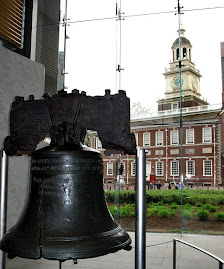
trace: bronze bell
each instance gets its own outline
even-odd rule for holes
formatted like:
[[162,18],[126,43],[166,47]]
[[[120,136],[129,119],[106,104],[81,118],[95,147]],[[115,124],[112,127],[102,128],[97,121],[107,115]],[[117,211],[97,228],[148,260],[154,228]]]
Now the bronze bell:
[[48,259],[54,259],[62,261],[69,259],[79,259],[95,257],[118,251],[121,249],[130,249],[131,239],[124,229],[114,221],[108,209],[103,188],[103,161],[101,155],[98,151],[83,146],[69,145],[64,145],[60,146],[49,146],[33,152],[31,162],[31,180],[29,196],[26,207],[18,223],[10,230],[4,236],[0,244],[0,249],[8,253],[10,258],[17,256],[25,258],[38,259],[42,257]]

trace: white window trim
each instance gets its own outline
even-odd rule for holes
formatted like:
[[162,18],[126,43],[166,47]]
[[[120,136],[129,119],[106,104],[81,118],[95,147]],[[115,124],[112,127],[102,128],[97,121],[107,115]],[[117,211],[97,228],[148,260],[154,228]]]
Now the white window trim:
[[151,161],[146,161],[146,175],[150,175],[151,173]]
[[102,149],[102,144],[99,138],[100,137],[96,137],[96,149]]
[[[212,176],[213,173],[212,168],[212,160],[203,160],[203,176]],[[205,162],[208,161],[209,161],[211,165],[211,174],[209,175],[205,175]]]
[[136,146],[138,146],[138,133],[134,133],[135,135],[136,142]]
[[[171,130],[170,133],[170,144],[173,145],[179,145],[179,134],[178,130]],[[177,134],[177,143],[174,143],[173,139],[174,140],[173,134]]]
[[[133,162],[131,162],[131,176],[135,176],[136,175],[136,170],[134,170],[134,167],[135,167],[135,169],[136,169],[136,165],[134,161]],[[133,166],[135,166],[133,167]]]
[[[187,160],[186,163],[186,175],[189,176],[195,176],[195,161],[193,160]],[[188,163],[189,163],[192,162],[193,164],[194,173],[192,174],[189,173],[189,167]]]
[[[195,140],[194,136],[195,138],[194,133],[194,129],[186,129],[186,144],[194,144],[194,138]],[[189,142],[189,137],[188,133],[189,133],[192,132],[193,136],[192,134],[193,138],[193,142]]]
[[150,132],[147,132],[143,133],[143,147],[147,147],[150,146]]
[[[163,146],[163,131],[157,131],[156,134],[156,146]],[[161,139],[162,143],[160,144],[158,144],[158,135],[161,134]]]
[[[113,162],[107,162],[107,176],[113,176]],[[109,173],[109,169],[112,170],[112,173]]]
[[[164,172],[164,166],[163,161],[157,161],[156,164],[156,176],[163,176]],[[158,174],[158,163],[161,163],[162,165],[162,173],[160,174]]]
[[[212,143],[212,127],[204,127],[206,128],[202,128],[202,142],[205,143]],[[205,136],[204,135],[205,129],[209,129],[210,131],[210,140],[209,141],[205,141]]]
[[[173,176],[179,176],[179,161],[171,161],[170,164],[170,175]],[[178,164],[177,169],[178,169],[178,173],[177,174],[173,174],[173,168],[172,170],[173,166],[173,163],[177,163]]]

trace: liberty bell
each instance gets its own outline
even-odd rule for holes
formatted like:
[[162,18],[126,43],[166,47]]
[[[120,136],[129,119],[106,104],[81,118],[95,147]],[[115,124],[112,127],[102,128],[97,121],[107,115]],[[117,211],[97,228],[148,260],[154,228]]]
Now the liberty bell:
[[[130,250],[131,239],[125,230],[114,221],[108,209],[103,188],[103,161],[100,152],[82,145],[85,134],[85,130],[78,125],[78,116],[74,121],[60,123],[60,113],[56,105],[76,103],[71,111],[76,111],[80,118],[82,113],[80,104],[86,102],[85,96],[75,93],[68,95],[60,94],[44,100],[40,100],[40,108],[47,113],[40,118],[37,108],[38,101],[31,100],[25,101],[18,99],[12,104],[10,129],[12,135],[5,139],[5,148],[8,155],[19,155],[30,152],[31,156],[30,181],[31,179],[29,194],[25,209],[17,224],[7,232],[0,243],[0,249],[8,253],[9,258],[18,257],[34,259],[44,258],[62,261],[70,259],[81,259],[95,257],[118,251],[122,249]],[[40,135],[36,130],[33,139],[27,138],[32,136],[32,125],[26,130],[20,127],[24,124],[23,111],[30,110],[30,114],[35,120],[35,129],[38,121],[45,121],[46,125],[40,124]],[[32,152],[33,147],[50,129],[52,143],[51,145]],[[125,145],[117,143],[117,148],[126,149]],[[13,118],[16,114],[17,124],[14,124]],[[67,112],[67,120],[72,116]],[[107,147],[112,148],[106,141]],[[22,140],[26,141],[23,146]],[[131,141],[134,141],[131,134]],[[79,103],[75,101],[79,98]],[[21,119],[17,118],[21,114]],[[17,122],[21,120],[21,125]]]

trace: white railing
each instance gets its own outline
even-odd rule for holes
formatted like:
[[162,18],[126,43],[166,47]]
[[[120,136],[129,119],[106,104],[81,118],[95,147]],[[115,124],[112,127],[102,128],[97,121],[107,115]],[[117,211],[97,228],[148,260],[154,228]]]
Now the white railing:
[[[200,70],[195,68],[193,63],[190,64],[186,66],[183,66],[182,69],[182,71],[187,70],[190,68],[194,70],[198,73],[200,73]],[[170,73],[178,72],[179,71],[179,67],[175,67],[171,68],[165,68],[165,73],[169,72]]]
[[[169,116],[176,115],[180,114],[180,109],[175,109],[173,110],[164,110],[150,113],[146,114],[141,114],[137,116],[135,114],[132,118],[131,116],[131,121],[134,121],[142,119],[147,119],[159,117],[164,116]],[[199,112],[208,112],[216,110],[221,110],[221,104],[213,104],[211,105],[198,106],[188,107],[182,108],[182,114],[192,113]]]

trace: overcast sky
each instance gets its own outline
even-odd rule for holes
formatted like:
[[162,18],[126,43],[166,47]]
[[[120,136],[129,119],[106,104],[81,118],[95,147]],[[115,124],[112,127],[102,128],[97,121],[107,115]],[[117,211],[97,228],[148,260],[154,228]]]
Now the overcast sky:
[[[165,67],[168,67],[172,56],[171,46],[178,36],[178,17],[174,13],[177,0],[162,0],[158,1],[138,0],[117,0],[118,5],[124,13],[125,18],[122,22],[121,47],[121,66],[124,70],[121,74],[121,89],[126,91],[132,102],[140,101],[153,111],[157,110],[156,100],[164,97],[165,87],[165,80],[163,74]],[[113,94],[119,89],[119,75],[116,71],[116,62],[118,65],[119,48],[119,23],[114,19],[96,20],[91,22],[91,19],[111,18],[116,16],[116,0],[67,0],[69,24],[67,31],[66,62],[66,73],[65,84],[69,90],[76,89],[87,92],[87,95],[104,95],[105,89],[110,89]],[[205,8],[224,7],[224,0],[182,0],[180,5],[184,6],[183,25],[185,29],[185,37],[189,39],[192,45],[192,60],[201,73],[201,95],[211,104],[221,103],[221,75],[220,42],[224,41],[224,8],[197,10]],[[61,26],[60,37],[60,46],[63,51],[64,28]],[[62,5],[62,15],[65,5],[63,0]],[[150,14],[152,15],[130,16],[130,15]]]

